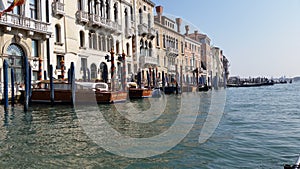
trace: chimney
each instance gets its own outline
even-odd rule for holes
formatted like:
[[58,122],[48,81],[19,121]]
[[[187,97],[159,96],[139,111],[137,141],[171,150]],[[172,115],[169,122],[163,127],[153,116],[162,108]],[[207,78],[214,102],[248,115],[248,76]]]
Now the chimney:
[[196,37],[198,33],[198,30],[196,30],[194,31],[195,37]]
[[186,31],[185,35],[188,35],[189,33],[189,25],[186,25],[185,28]]
[[182,20],[181,18],[176,18],[177,30],[178,34],[179,33],[181,32],[181,28]]
[[156,6],[156,11],[158,18],[158,22],[161,23],[162,21],[163,7],[164,6]]

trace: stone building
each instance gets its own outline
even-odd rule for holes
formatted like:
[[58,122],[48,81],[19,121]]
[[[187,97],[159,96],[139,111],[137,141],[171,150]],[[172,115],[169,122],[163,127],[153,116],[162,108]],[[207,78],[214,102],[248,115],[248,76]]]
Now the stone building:
[[[23,74],[24,70],[23,66],[24,62],[23,61],[25,57],[29,60],[32,70],[32,80],[36,80],[41,78],[42,72],[38,67],[42,66],[42,70],[47,68],[47,62],[49,62],[50,56],[48,52],[49,39],[52,35],[52,31],[50,15],[51,3],[49,0],[31,0],[20,6],[15,7],[12,12],[4,13],[0,20],[0,81],[3,82],[3,69],[2,71],[3,61],[6,60],[9,62],[9,66],[14,69],[15,74],[14,75],[15,82],[19,84],[23,83],[24,79]],[[0,2],[0,9],[1,11],[7,8],[12,2],[12,0],[6,0]],[[2,90],[2,84],[1,86],[1,92]]]
[[155,29],[157,30],[156,37],[156,46],[158,62],[158,67],[159,77],[161,80],[161,73],[164,72],[165,74],[166,80],[169,84],[175,81],[175,79],[178,83],[182,83],[182,76],[184,69],[182,66],[184,53],[184,35],[182,35],[180,31],[181,23],[182,22],[180,18],[174,20],[163,15],[163,6],[157,6],[156,11],[157,15],[154,18],[155,22]]

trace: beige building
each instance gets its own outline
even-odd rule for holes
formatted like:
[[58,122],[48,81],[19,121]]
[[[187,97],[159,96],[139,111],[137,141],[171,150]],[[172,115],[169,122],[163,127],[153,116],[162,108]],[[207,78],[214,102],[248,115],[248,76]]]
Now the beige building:
[[212,73],[211,68],[212,70],[212,62],[211,43],[211,39],[206,35],[196,31],[193,33],[189,33],[188,36],[193,39],[201,43],[201,70],[200,68],[201,76],[206,80],[204,80],[207,85],[211,86]]
[[184,35],[182,35],[180,31],[181,23],[182,22],[180,18],[177,18],[175,21],[163,15],[163,6],[157,6],[156,11],[157,15],[154,17],[155,23],[155,29],[157,30],[156,39],[156,46],[158,62],[158,69],[160,81],[162,77],[161,73],[164,72],[165,74],[166,82],[172,83],[175,79],[180,83],[182,83],[182,75],[185,71],[182,66],[184,55]]
[[[150,0],[138,0],[134,3],[136,12],[136,31],[135,35],[132,40],[135,44],[134,53],[134,74],[137,74],[137,72],[141,71],[142,78],[142,82],[144,85],[148,85],[148,76],[150,79],[149,84],[154,86],[153,81],[153,70],[156,71],[156,67],[158,62],[157,61],[156,51],[154,47],[155,41],[156,32],[154,28],[154,20],[153,11],[155,4]],[[156,72],[155,73],[154,77],[156,76]]]
[[[58,79],[62,75],[60,62],[64,59],[66,70],[69,68],[71,62],[75,62],[75,75],[77,80],[92,81],[97,79],[102,81],[109,82],[111,81],[111,70],[112,64],[110,51],[114,51],[114,74],[113,78],[117,81],[121,79],[123,66],[125,66],[126,72],[131,72],[132,66],[133,47],[131,38],[134,34],[134,22],[135,20],[132,2],[128,0],[119,1],[115,0],[78,0],[76,3],[64,3],[57,1],[52,2],[57,6],[57,10],[52,12],[52,26],[54,31],[54,35],[51,39],[52,56],[50,63],[56,65],[55,73]],[[124,53],[126,55],[124,64],[120,56]]]
[[[7,60],[11,68],[13,68],[15,72],[14,77],[16,83],[22,83],[24,79],[23,74],[23,61],[25,57],[29,59],[32,70],[32,79],[36,80],[41,77],[42,73],[39,69],[40,63],[43,71],[46,67],[46,65],[50,57],[47,52],[48,51],[49,39],[52,34],[51,21],[49,17],[51,6],[51,2],[48,0],[31,0],[20,6],[15,7],[13,11],[4,14],[0,19],[0,81],[3,82],[3,74],[2,72],[3,60]],[[11,0],[5,1],[0,1],[0,9],[1,11],[7,8],[12,2]],[[1,82],[1,88],[0,92],[3,91]]]
[[[183,64],[184,68],[185,66],[184,83],[187,84],[194,85],[198,85],[199,81],[199,77],[200,78],[202,73],[201,70],[201,43],[189,37],[188,38],[189,32],[189,27],[187,24],[185,27],[186,31],[185,36],[186,34],[185,41],[185,54]],[[197,33],[197,32],[198,31],[194,32]]]

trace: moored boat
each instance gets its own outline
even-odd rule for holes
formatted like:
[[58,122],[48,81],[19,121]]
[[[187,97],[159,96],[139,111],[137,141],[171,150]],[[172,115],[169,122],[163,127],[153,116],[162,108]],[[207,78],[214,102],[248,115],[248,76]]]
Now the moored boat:
[[[99,82],[94,83],[90,82],[77,82],[76,85],[77,85],[76,100],[78,102],[90,102],[95,100],[98,103],[104,104],[108,104],[120,102],[123,102],[127,100],[127,92],[123,91],[109,91],[109,88],[107,83]],[[84,90],[86,90],[89,92],[84,92]],[[94,99],[92,98],[93,96],[94,98]]]
[[129,96],[130,99],[134,99],[143,98],[151,97],[152,95],[152,89],[146,88],[138,88],[136,83],[134,82],[128,82],[127,84]]

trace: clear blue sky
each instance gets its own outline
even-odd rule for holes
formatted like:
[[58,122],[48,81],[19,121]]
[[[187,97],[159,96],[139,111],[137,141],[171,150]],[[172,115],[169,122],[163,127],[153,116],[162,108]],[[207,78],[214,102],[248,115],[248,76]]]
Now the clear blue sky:
[[275,77],[282,77],[280,76],[293,77],[300,74],[300,0],[175,0],[152,0],[157,5],[162,5],[164,8],[164,13],[168,15],[173,15],[181,18],[193,24],[199,31],[208,35],[212,40],[212,44],[221,48],[230,62],[230,71],[232,76],[239,75],[242,77],[256,76]]

